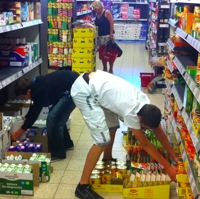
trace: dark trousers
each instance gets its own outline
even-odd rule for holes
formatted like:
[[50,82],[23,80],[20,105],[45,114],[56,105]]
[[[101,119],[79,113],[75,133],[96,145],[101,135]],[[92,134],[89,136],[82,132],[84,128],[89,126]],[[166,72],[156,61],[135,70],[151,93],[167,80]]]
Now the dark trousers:
[[61,158],[66,158],[66,148],[70,148],[69,147],[72,143],[69,133],[66,126],[66,122],[67,122],[72,111],[74,110],[75,106],[71,96],[67,94],[60,99],[58,103],[51,107],[49,114],[47,118],[47,124],[46,122],[48,136],[49,144],[49,149],[52,157]]

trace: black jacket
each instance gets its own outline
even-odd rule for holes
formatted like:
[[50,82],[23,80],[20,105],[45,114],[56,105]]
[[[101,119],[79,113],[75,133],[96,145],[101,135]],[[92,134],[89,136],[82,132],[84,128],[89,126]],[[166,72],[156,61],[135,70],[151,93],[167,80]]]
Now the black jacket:
[[26,119],[24,123],[21,128],[24,130],[26,130],[32,126],[37,119],[43,107],[49,106],[50,105],[54,105],[59,101],[62,96],[62,94],[66,91],[70,92],[72,85],[79,75],[78,73],[70,71],[57,71],[44,76],[40,76],[36,77],[32,84],[31,93],[31,99],[33,102],[26,116],[25,117]]

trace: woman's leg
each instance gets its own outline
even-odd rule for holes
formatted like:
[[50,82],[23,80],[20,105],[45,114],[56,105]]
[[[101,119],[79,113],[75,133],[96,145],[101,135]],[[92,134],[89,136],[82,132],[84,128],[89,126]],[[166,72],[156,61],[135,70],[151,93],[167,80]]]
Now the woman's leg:
[[104,61],[102,60],[103,67],[103,71],[106,71],[107,73],[107,61]]
[[109,72],[109,73],[113,74],[113,68],[114,62],[109,62],[110,67]]
[[52,109],[49,114],[47,118],[47,128],[49,143],[49,147],[51,154],[54,159],[62,159],[66,158],[66,153],[65,148],[63,143],[64,135],[64,128],[63,128],[67,121],[72,111],[74,110],[75,106],[73,101],[70,95],[68,94],[64,96],[59,100],[59,101]]

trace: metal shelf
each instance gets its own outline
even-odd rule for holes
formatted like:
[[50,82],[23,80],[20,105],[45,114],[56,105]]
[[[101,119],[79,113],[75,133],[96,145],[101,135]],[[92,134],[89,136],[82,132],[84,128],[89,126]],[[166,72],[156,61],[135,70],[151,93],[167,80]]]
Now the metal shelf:
[[171,64],[170,60],[167,59],[166,64],[167,62],[167,66],[171,73],[173,73],[174,70]]
[[80,16],[91,13],[93,11],[89,10],[86,10],[88,11],[77,12],[77,16]]
[[144,4],[145,5],[149,3],[147,2],[111,2],[114,4]]
[[191,65],[191,66],[193,65],[194,67],[195,63],[195,62],[192,61],[190,57],[184,56],[174,57],[174,62],[179,71],[182,75],[186,82],[193,94],[196,99],[197,99],[198,103],[200,103],[200,89],[196,84],[196,83],[192,77],[186,72],[186,65]]
[[199,0],[172,0],[169,2],[174,3],[188,3],[195,4],[199,4]]
[[198,40],[194,38],[190,35],[185,32],[179,28],[177,28],[175,32],[177,35],[178,35],[193,47],[199,52],[200,52],[200,40]]
[[169,46],[171,50],[174,50],[175,45],[174,44],[169,38],[167,42],[166,42],[168,46]]
[[36,20],[25,22],[13,24],[12,25],[0,26],[0,33],[3,33],[16,30],[25,28],[41,24],[43,23],[41,19],[37,19],[39,20]]
[[182,156],[183,161],[185,168],[186,171],[188,176],[189,182],[190,183],[193,194],[196,199],[200,199],[199,193],[200,194],[197,186],[193,172],[193,168],[189,158],[188,157],[184,147],[183,143],[181,143],[180,148],[180,149]]
[[174,84],[172,88],[172,92],[179,108],[181,110],[183,107],[184,91],[185,89],[184,85],[178,84]]
[[199,154],[200,150],[200,144],[196,135],[193,129],[191,120],[189,114],[190,113],[185,112],[185,108],[182,112],[182,115],[185,122],[186,126],[188,130],[194,146],[195,148],[196,153]]
[[38,60],[30,65],[23,68],[8,68],[8,67],[4,69],[3,68],[0,72],[0,78],[1,80],[0,85],[0,89],[1,89],[12,83],[12,82],[16,80],[26,73],[30,71],[38,66],[43,62],[42,59],[43,58],[39,58]]
[[139,20],[135,19],[114,19],[114,21],[131,21],[138,22],[143,21],[147,21],[147,19],[137,19]]
[[171,26],[176,27],[177,22],[174,20],[170,18],[168,22]]

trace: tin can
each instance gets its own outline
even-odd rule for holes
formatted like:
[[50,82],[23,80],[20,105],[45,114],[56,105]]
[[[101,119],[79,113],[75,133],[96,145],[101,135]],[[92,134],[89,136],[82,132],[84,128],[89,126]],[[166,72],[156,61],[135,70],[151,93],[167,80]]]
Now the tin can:
[[104,161],[99,160],[96,164],[97,165],[104,165]]
[[101,165],[96,165],[95,168],[95,170],[99,170],[101,172],[105,170],[105,166],[100,164]]
[[107,170],[103,171],[101,173],[101,183],[104,184],[111,184],[111,181],[112,175],[111,171]]
[[123,165],[118,165],[117,167],[117,171],[122,175],[127,173],[127,166]]
[[100,171],[95,169],[92,171],[92,175],[100,175]]
[[90,180],[90,184],[101,184],[101,179],[100,175],[91,175]]
[[121,166],[125,165],[126,167],[126,162],[124,161],[117,161],[116,164],[117,166]]
[[110,171],[111,171],[112,174],[116,172],[116,166],[114,165],[107,165],[106,169]]

